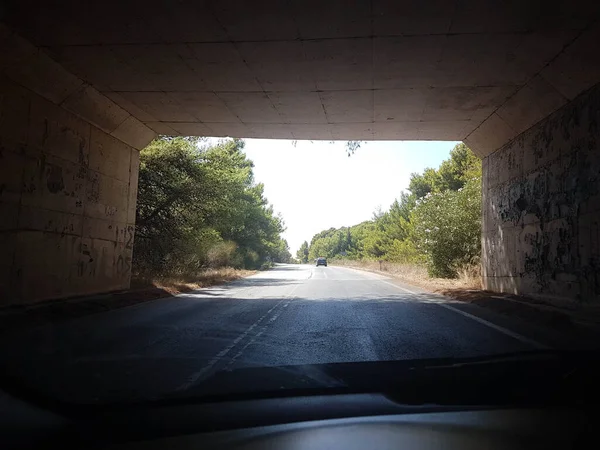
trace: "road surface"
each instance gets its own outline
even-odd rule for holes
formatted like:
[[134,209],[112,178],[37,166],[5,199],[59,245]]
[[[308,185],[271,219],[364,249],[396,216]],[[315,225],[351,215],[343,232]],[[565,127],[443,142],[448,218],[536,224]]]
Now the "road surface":
[[446,357],[463,357],[532,349],[539,346],[536,342],[450,303],[446,299],[430,295],[381,275],[347,268],[282,265],[271,270],[222,286],[151,302],[2,336],[0,340],[0,357],[5,371],[54,396],[71,401],[100,402],[142,398],[158,398],[168,393],[185,391],[218,372],[242,367]]

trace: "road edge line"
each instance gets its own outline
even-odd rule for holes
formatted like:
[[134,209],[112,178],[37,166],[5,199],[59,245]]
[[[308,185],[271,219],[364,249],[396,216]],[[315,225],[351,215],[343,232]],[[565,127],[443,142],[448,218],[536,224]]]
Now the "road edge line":
[[[549,347],[534,340],[512,331],[504,327],[495,324],[489,321],[454,307],[445,303],[435,302],[430,302],[438,305],[444,308],[464,316],[495,330],[515,339],[539,349],[549,349]],[[398,289],[411,294],[419,295],[420,293],[412,291],[385,280],[380,280],[381,282],[395,287]],[[432,294],[440,297],[446,299],[444,296],[437,294]]]
[[520,334],[503,327],[495,324],[484,319],[449,305],[442,303],[435,303],[442,307],[464,316],[504,334],[522,342],[530,345],[538,349],[549,349],[551,348],[534,340],[526,337]]

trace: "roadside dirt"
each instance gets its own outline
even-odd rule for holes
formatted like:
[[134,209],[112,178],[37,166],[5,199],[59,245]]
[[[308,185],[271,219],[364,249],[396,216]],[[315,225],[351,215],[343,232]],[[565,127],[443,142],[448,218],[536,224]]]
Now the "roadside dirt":
[[198,289],[221,284],[254,274],[256,271],[239,270],[228,268],[222,268],[204,272],[195,277],[189,277],[185,279],[171,278],[134,278],[129,290],[100,295],[79,297],[63,300],[49,301],[34,305],[20,306],[11,306],[0,309],[0,334],[12,330],[60,322],[70,319],[121,308],[140,303],[173,296]]
[[479,280],[473,278],[452,280],[427,277],[425,269],[412,266],[403,266],[390,264],[384,265],[383,270],[378,270],[377,262],[371,262],[363,266],[359,264],[342,264],[340,265],[369,271],[392,277],[429,292],[443,295],[462,302],[475,304],[501,314],[521,319],[530,323],[569,333],[585,334],[592,333],[596,335],[600,334],[600,310],[593,310],[585,305],[574,305],[569,308],[563,308],[552,305],[551,302],[529,297],[506,294],[501,294],[478,289]]

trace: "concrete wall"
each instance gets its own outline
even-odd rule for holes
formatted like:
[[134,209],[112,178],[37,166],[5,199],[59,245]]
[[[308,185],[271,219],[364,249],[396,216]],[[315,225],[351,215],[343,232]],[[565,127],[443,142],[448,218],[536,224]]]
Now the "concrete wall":
[[0,29],[0,219],[0,305],[19,304],[55,298],[129,288],[134,231],[139,151],[155,134],[99,92],[73,76],[39,50],[5,28]]
[[600,302],[600,145],[600,85],[596,85],[483,160],[483,271],[485,287],[490,290],[539,296],[563,304]]

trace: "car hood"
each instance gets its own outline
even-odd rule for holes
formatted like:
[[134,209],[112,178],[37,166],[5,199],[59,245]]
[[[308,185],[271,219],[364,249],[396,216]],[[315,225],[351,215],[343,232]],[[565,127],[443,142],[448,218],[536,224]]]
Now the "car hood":
[[576,352],[535,351],[471,358],[449,358],[394,361],[357,362],[249,368],[217,372],[207,379],[182,392],[166,397],[166,401],[181,399],[198,399],[215,401],[248,398],[260,398],[293,395],[378,392],[390,395],[405,403],[470,404],[499,404],[529,401],[549,400],[551,396],[573,395],[573,390],[580,390],[597,377],[599,353],[586,351]]

